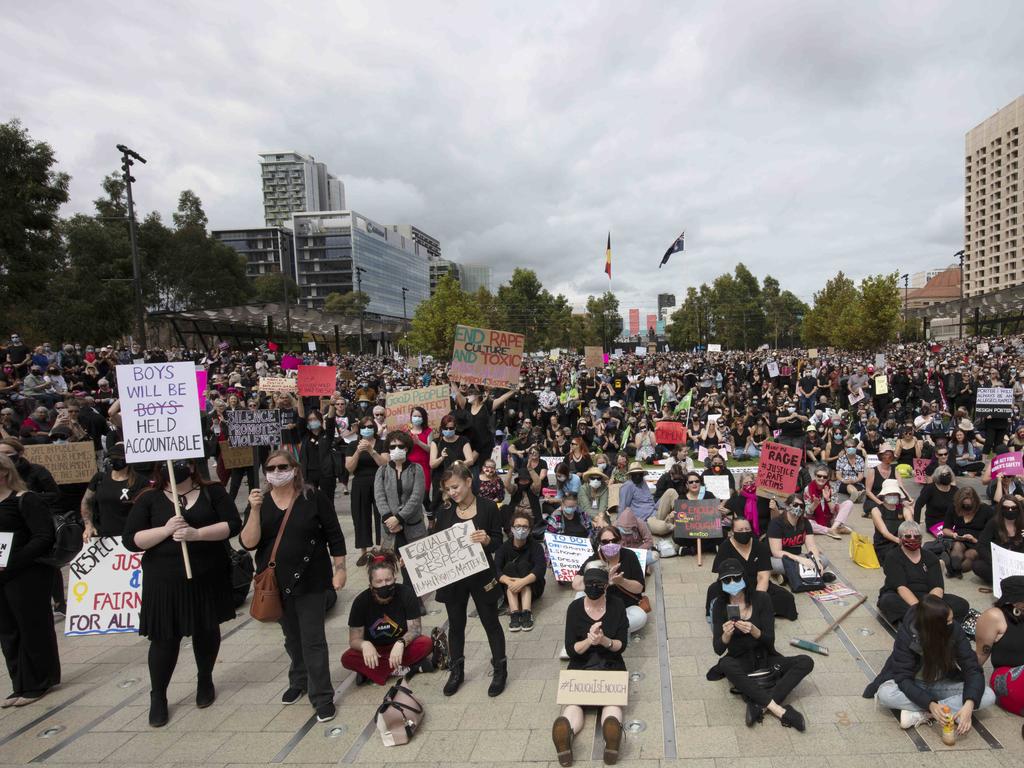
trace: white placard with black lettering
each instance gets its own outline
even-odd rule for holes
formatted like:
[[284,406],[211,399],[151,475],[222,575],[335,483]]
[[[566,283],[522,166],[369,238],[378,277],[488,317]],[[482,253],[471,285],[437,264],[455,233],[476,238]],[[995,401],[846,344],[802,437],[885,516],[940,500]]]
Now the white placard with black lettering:
[[400,555],[409,574],[416,595],[420,597],[440,588],[446,586],[490,567],[482,545],[470,542],[469,537],[475,529],[471,522],[463,522],[399,548]]
[[13,532],[0,532],[0,568],[6,568],[11,552],[13,541]]
[[991,387],[987,388],[979,388],[976,395],[975,416],[987,416],[1008,417],[1012,414],[1013,400],[1013,392],[1012,388]]
[[991,548],[992,561],[993,597],[997,600],[1001,598],[1001,580],[1011,576],[1024,576],[1024,553],[1014,552],[992,543]]
[[137,463],[189,458],[200,458],[204,456],[195,366],[192,362],[117,365],[118,389],[122,419],[126,457],[129,463]]

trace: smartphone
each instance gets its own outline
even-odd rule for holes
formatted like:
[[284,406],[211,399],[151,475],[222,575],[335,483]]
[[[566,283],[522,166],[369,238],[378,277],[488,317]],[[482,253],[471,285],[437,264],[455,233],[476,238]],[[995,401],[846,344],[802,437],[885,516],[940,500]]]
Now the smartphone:
[[740,606],[731,604],[727,606],[727,619],[731,621],[739,621],[741,618]]

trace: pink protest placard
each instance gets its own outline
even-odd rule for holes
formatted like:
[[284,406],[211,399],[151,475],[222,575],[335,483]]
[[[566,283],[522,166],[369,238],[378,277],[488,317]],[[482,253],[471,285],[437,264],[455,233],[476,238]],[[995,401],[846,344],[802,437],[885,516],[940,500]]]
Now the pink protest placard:
[[201,410],[205,410],[207,405],[205,393],[206,393],[208,378],[208,371],[204,369],[196,369],[195,373],[196,377],[199,402]]
[[281,361],[281,368],[284,370],[297,370],[302,362],[301,358],[290,355],[283,355]]
[[928,477],[925,471],[930,463],[930,460],[925,458],[915,458],[913,461],[914,481],[920,484],[926,484]]
[[996,456],[992,459],[991,466],[991,473],[992,477],[1004,475],[1019,476],[1024,475],[1024,455],[1020,452],[1008,452]]

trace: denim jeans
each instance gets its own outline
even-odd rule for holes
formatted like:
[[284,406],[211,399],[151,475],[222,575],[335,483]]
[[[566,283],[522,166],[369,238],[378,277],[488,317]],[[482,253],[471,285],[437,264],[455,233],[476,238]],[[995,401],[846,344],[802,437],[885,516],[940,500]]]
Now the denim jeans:
[[[934,700],[949,707],[955,714],[963,705],[963,682],[946,679],[942,679],[933,683],[928,683],[918,680],[917,684],[929,693]],[[879,705],[895,709],[908,710],[918,712],[923,710],[904,694],[893,680],[887,680],[879,687],[876,696]],[[976,704],[975,711],[990,706],[995,703],[995,695],[991,688],[986,685],[981,701]]]

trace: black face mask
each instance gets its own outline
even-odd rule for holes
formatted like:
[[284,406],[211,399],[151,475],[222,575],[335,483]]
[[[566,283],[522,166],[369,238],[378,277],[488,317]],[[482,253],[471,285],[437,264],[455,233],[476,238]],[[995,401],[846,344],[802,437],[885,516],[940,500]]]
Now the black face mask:
[[1003,519],[1013,521],[1018,520],[1019,514],[1018,510],[1014,509],[1013,510],[1007,509],[1003,509]]
[[741,532],[733,532],[733,538],[739,543],[745,545],[749,543],[752,539],[753,535],[753,531],[743,531]]
[[642,485],[644,482],[644,475],[631,475],[630,478],[633,483],[638,486]]
[[597,583],[595,584],[586,584],[584,590],[586,596],[593,600],[598,599],[604,595],[606,591],[606,586],[602,584]]
[[173,462],[173,476],[175,484],[181,484],[192,475],[192,466],[187,462],[181,461]]
[[381,600],[389,600],[393,598],[397,588],[397,584],[390,584],[379,587],[372,588],[374,595]]
[[111,457],[110,461],[112,469],[119,471],[123,470],[127,467],[127,462],[125,458],[121,457]]

